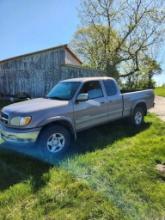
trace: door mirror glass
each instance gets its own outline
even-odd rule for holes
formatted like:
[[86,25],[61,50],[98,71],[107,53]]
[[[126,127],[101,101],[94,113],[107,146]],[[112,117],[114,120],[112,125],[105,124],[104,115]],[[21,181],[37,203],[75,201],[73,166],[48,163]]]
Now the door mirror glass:
[[80,93],[77,98],[77,101],[82,102],[83,101],[87,101],[88,99],[88,93]]

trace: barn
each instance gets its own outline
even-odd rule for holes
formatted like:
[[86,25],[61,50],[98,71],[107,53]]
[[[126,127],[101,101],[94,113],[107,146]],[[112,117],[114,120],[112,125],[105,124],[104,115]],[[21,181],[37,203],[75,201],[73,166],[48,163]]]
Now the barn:
[[63,79],[90,76],[94,76],[101,75],[101,72],[95,70],[82,67],[82,63],[80,60],[67,45],[61,45],[59,46],[42,50],[36,52],[30,53],[15,57],[0,61],[0,95],[15,95],[21,93],[26,93],[33,97],[41,97],[48,93],[49,90],[59,81]]

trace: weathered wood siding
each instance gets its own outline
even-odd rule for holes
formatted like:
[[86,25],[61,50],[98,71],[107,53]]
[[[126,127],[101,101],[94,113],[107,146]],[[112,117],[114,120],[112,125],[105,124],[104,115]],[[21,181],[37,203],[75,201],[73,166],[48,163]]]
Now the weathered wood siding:
[[48,92],[59,80],[78,77],[95,76],[99,76],[103,74],[98,71],[80,67],[82,66],[76,66],[81,63],[74,57],[72,53],[69,54],[68,50],[65,49],[65,47],[59,47],[54,49],[42,51],[26,55],[0,62],[0,93],[7,95],[14,95],[25,92],[33,97],[40,97],[45,96]]
[[63,48],[59,48],[53,51],[47,51],[42,53],[38,53],[20,58],[11,60],[4,62],[0,63],[0,93],[14,95],[20,92],[25,92],[29,94],[34,97],[38,97],[43,96],[60,80],[61,76],[60,77],[61,69],[61,64],[65,64],[65,52]]
[[87,68],[84,68],[80,66],[67,65],[66,63],[66,65],[62,65],[61,68],[61,79],[66,79],[70,78],[83,77],[101,76],[105,75],[101,71]]
[[70,51],[65,50],[65,64],[79,65],[80,65],[80,64],[77,59],[74,58],[71,53],[68,52]]

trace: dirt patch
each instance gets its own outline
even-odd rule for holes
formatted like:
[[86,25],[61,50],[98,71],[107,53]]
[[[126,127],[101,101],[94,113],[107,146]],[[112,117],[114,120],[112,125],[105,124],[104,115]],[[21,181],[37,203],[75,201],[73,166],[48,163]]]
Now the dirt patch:
[[161,120],[165,121],[165,98],[163,97],[156,96],[155,99],[155,104],[154,108],[150,109],[150,112],[155,113]]
[[156,167],[157,172],[159,173],[159,177],[164,181],[165,181],[165,165],[163,164],[157,164]]

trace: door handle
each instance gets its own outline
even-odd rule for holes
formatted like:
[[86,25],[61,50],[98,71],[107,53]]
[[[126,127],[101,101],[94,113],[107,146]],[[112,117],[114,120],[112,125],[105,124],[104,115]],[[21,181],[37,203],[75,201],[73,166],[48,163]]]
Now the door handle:
[[106,102],[102,101],[99,103],[103,104]]

